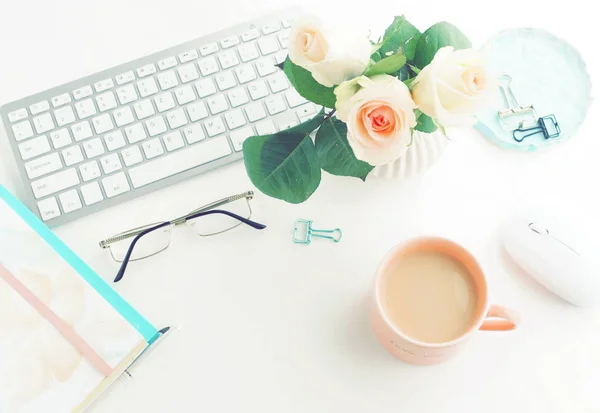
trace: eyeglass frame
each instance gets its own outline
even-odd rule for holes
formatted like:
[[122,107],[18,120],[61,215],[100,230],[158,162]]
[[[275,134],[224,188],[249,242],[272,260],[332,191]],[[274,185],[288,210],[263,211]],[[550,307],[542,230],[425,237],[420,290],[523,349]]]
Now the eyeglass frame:
[[[134,237],[122,262],[114,282],[118,282],[124,277],[124,273],[128,265],[129,261],[136,261],[131,259],[132,254],[136,244],[143,236],[162,228],[169,226],[175,227],[183,224],[193,219],[208,215],[217,214],[221,214],[226,215],[239,221],[239,223],[225,230],[211,234],[198,234],[199,236],[206,237],[221,234],[237,227],[243,223],[259,230],[265,229],[266,225],[258,223],[249,219],[252,215],[252,209],[250,203],[254,196],[254,191],[246,191],[246,192],[221,199],[198,208],[184,215],[170,221],[160,222],[149,224],[120,233],[99,242],[99,246],[104,249],[110,249],[110,245]],[[249,208],[250,214],[249,218],[245,218],[229,211],[223,210],[213,209],[245,198]],[[138,259],[139,260],[151,257],[167,249],[169,245],[161,250],[142,258]],[[118,261],[114,256],[111,249],[111,254],[114,260]]]

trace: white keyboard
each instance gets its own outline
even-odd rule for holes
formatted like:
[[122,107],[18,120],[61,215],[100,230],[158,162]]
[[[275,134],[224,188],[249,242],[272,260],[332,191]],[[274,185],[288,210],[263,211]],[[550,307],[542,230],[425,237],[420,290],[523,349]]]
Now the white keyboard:
[[298,95],[275,64],[285,60],[290,23],[301,11],[290,9],[189,42],[3,106],[0,111],[28,196],[24,201],[49,226],[62,224],[242,158],[242,144],[249,136],[267,134],[290,127],[313,116],[318,108]]

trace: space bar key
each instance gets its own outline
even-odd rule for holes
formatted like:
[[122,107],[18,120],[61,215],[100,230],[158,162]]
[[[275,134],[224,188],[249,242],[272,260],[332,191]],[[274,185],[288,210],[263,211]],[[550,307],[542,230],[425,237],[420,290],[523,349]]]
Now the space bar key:
[[181,150],[144,164],[130,169],[129,173],[131,181],[134,187],[138,188],[207,163],[229,155],[232,151],[226,137],[222,136]]

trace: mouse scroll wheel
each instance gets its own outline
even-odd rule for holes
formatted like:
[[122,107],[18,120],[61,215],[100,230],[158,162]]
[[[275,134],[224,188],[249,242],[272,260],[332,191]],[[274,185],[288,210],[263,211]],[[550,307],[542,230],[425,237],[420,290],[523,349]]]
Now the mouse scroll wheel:
[[549,234],[549,231],[545,228],[538,224],[534,223],[530,223],[529,226],[530,229],[535,232],[539,234],[543,234],[544,235]]

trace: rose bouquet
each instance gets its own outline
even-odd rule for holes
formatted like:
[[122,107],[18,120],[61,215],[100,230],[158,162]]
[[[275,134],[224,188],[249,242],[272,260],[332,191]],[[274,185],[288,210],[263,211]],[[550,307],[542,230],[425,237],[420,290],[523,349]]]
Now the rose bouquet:
[[294,22],[289,35],[288,58],[280,66],[299,96],[323,108],[317,115],[293,127],[270,135],[249,137],[244,143],[243,150],[246,170],[253,184],[265,194],[292,203],[302,203],[311,196],[320,183],[322,170],[334,175],[355,177],[364,180],[375,167],[392,163],[405,155],[418,132],[432,133],[440,129],[444,134],[447,127],[472,126],[475,114],[492,101],[497,88],[494,78],[488,73],[483,56],[472,48],[469,39],[456,27],[446,22],[437,23],[422,33],[402,16],[396,18],[377,42],[347,30],[333,30],[315,17],[304,17]]

